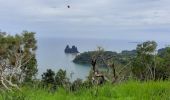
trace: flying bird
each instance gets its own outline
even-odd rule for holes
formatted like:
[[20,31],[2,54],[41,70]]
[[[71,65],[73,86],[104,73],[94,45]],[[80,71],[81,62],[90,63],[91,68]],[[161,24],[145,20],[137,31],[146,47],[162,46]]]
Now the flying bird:
[[70,5],[68,5],[67,8],[70,8]]

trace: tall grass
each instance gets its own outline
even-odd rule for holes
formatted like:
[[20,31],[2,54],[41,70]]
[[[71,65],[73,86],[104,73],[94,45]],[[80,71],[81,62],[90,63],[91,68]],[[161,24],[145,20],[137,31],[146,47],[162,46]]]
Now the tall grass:
[[75,92],[70,92],[60,88],[56,92],[52,93],[44,89],[28,87],[23,87],[21,91],[20,92],[16,91],[12,92],[1,92],[0,99],[1,100],[170,100],[170,82],[168,81],[159,81],[155,82],[151,81],[147,82],[129,81],[128,82],[117,84],[110,84],[108,83],[102,86],[97,86],[90,89],[80,89],[79,91]]

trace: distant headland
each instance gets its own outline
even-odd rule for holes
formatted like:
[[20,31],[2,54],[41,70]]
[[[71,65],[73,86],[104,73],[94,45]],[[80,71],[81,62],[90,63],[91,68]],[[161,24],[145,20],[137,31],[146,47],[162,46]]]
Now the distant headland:
[[76,46],[74,44],[71,49],[69,45],[67,45],[65,49],[65,53],[79,53],[79,52]]

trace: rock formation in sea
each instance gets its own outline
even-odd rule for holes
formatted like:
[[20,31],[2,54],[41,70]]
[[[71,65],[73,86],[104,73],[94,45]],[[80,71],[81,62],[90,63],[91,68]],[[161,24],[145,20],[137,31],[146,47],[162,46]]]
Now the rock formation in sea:
[[70,46],[68,44],[65,49],[65,53],[79,53],[79,52],[76,46],[74,44],[70,49]]

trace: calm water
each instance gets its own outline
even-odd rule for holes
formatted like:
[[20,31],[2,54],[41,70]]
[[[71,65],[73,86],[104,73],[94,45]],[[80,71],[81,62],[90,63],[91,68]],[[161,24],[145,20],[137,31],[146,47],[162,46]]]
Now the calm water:
[[[38,71],[39,69],[38,75],[39,79],[44,71],[45,72],[48,69],[52,69],[55,71],[57,71],[59,69],[63,69],[67,71],[67,76],[72,80],[74,80],[78,78],[85,79],[88,74],[90,70],[90,67],[91,66],[74,64],[72,61],[74,59],[75,55],[71,55],[67,54],[64,53],[64,50],[67,44],[71,45],[69,46],[75,45],[77,46],[79,51],[81,52],[94,50],[99,46],[103,47],[106,50],[115,51],[119,52],[123,50],[130,50],[135,49],[137,44],[135,43],[130,43],[135,41],[123,40],[113,40],[95,39],[77,39],[51,38],[40,38],[42,39],[38,39],[38,48],[37,52],[38,66]],[[164,46],[170,43],[160,42],[158,44],[158,48],[166,47]],[[74,73],[72,77],[70,77],[70,73]]]

